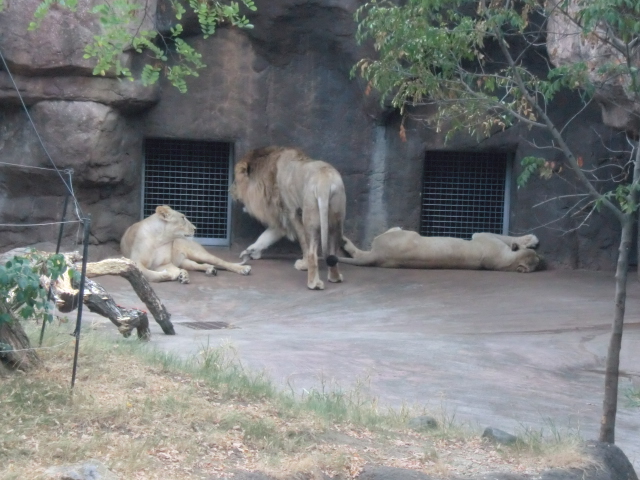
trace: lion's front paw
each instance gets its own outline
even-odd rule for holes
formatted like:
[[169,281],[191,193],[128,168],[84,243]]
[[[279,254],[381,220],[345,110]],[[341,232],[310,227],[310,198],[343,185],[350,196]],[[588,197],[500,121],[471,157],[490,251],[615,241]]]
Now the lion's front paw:
[[250,259],[257,260],[261,258],[261,251],[256,249],[250,248],[248,248],[241,252],[240,257],[241,258],[243,263],[245,263]]
[[181,269],[177,279],[181,284],[189,284],[190,282],[190,280],[188,272],[185,270]]
[[243,275],[249,275],[251,271],[252,267],[248,265],[241,267],[240,273]]
[[312,281],[308,283],[308,288],[312,290],[324,290],[324,284],[321,280],[317,279],[319,280]]
[[294,265],[294,268],[300,271],[307,271],[308,269],[308,265],[307,260],[303,258],[296,261]]
[[208,265],[206,270],[205,271],[205,275],[210,276],[216,276],[217,274],[217,269],[212,265]]

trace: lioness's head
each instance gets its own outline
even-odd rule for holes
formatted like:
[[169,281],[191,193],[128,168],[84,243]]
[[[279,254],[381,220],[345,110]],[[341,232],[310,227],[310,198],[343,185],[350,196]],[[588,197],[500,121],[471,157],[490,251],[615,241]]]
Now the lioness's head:
[[177,238],[184,237],[191,237],[195,234],[196,227],[187,219],[185,215],[177,211],[166,205],[156,207],[156,215],[161,221],[166,222],[165,229],[171,231],[172,235]]
[[517,253],[516,259],[512,265],[514,270],[520,273],[527,273],[532,272],[536,270],[540,262],[540,258],[537,253],[533,250],[528,248],[520,249]]

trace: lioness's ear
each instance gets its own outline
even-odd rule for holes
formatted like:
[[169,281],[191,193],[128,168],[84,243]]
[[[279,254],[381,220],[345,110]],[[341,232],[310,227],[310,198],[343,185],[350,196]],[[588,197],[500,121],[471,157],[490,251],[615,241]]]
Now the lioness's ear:
[[163,220],[168,218],[170,214],[172,209],[167,205],[161,205],[163,206],[158,206],[156,209],[156,214],[158,214]]
[[514,252],[519,250],[519,246],[518,243],[514,242],[513,242],[511,246],[511,250],[514,251]]

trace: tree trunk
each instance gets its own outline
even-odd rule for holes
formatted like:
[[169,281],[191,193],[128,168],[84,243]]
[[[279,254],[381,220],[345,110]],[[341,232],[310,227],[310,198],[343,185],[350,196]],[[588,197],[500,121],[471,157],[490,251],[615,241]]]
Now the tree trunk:
[[616,271],[615,310],[610,340],[607,354],[605,376],[605,388],[603,404],[603,412],[599,440],[603,442],[615,443],[615,425],[617,408],[620,354],[622,339],[626,301],[626,292],[628,272],[628,259],[631,246],[634,223],[634,214],[626,214],[626,219],[622,226],[622,230]]
[[630,251],[635,223],[638,216],[637,205],[638,195],[637,186],[640,181],[640,142],[636,142],[635,149],[631,187],[627,199],[627,204],[635,208],[631,213],[624,214],[621,224],[622,228],[616,272],[615,307],[613,325],[607,354],[605,374],[605,388],[603,404],[603,412],[599,438],[601,442],[615,443],[615,425],[617,410],[620,354],[621,349],[626,301],[626,294]]
[[9,349],[4,348],[0,345],[0,361],[9,368],[25,371],[29,370],[41,365],[41,361],[35,350],[31,349],[31,345],[29,339],[18,320],[14,318],[11,322],[4,322],[0,323],[0,344],[9,345]]

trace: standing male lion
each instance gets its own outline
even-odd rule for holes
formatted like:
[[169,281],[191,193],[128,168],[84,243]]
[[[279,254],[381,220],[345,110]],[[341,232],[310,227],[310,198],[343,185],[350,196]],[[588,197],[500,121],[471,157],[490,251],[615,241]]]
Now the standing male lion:
[[272,146],[251,151],[242,158],[235,167],[235,177],[231,190],[232,197],[243,203],[247,212],[267,227],[257,240],[240,254],[243,261],[260,258],[263,250],[285,236],[292,240],[298,239],[304,256],[294,264],[297,270],[308,270],[307,285],[309,289],[324,290],[324,283],[320,280],[318,272],[318,248],[321,244],[329,268],[328,277],[329,282],[341,282],[343,278],[338,269],[336,254],[341,243],[346,205],[346,197],[343,182],[337,170],[326,162],[311,159],[298,149]]

